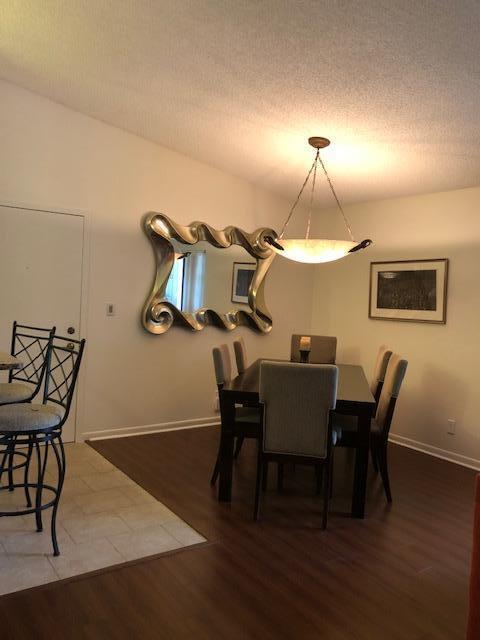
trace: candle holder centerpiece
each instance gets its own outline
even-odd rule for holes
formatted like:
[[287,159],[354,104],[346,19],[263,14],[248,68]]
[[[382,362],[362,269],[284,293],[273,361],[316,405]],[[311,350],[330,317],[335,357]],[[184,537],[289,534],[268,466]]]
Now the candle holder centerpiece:
[[299,345],[300,359],[300,363],[308,363],[310,355],[311,347],[311,340],[310,336],[301,336]]

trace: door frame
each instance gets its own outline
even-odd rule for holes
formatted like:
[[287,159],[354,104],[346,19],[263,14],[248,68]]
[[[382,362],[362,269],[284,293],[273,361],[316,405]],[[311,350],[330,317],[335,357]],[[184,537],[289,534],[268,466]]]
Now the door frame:
[[[62,207],[54,207],[43,205],[37,205],[25,202],[4,200],[0,196],[0,206],[5,208],[20,209],[28,211],[67,215],[83,218],[82,256],[81,269],[79,335],[87,340],[88,296],[89,289],[90,265],[91,219],[89,214],[83,211],[70,209]],[[80,435],[83,430],[83,422],[85,399],[85,384],[88,361],[88,349],[85,350],[78,377],[77,384],[75,410],[75,427],[74,442],[82,442]]]

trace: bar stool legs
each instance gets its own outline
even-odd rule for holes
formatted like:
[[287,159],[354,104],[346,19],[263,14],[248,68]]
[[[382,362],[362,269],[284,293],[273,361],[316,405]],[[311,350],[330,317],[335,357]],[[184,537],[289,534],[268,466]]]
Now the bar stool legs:
[[[33,514],[35,515],[36,528],[38,532],[43,531],[42,512],[52,507],[51,526],[51,536],[54,556],[60,555],[56,530],[56,520],[59,502],[64,482],[66,464],[64,447],[59,430],[47,433],[33,433],[18,435],[0,436],[0,445],[6,445],[7,454],[4,453],[0,470],[0,479],[4,471],[13,479],[0,489],[13,491],[18,488],[24,489],[27,505],[25,509],[20,508],[14,511],[0,511],[0,517],[19,516]],[[46,472],[50,448],[52,449],[56,463],[57,476],[56,484],[50,484],[46,482]],[[11,463],[10,450],[19,446],[27,446],[27,453],[22,452],[26,460],[18,465]],[[34,450],[37,466],[35,482],[30,482],[29,476],[30,464]],[[24,467],[24,473],[23,482],[15,482],[13,475],[14,469]],[[33,507],[29,489],[34,489],[35,493]],[[18,455],[18,449],[14,455]]]

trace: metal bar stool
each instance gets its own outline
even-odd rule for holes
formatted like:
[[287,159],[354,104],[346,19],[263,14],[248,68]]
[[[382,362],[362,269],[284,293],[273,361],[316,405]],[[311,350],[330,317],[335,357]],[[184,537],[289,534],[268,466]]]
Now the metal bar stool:
[[[14,320],[12,331],[11,348],[11,355],[22,361],[22,366],[9,370],[8,382],[0,384],[0,406],[18,403],[30,403],[40,390],[44,378],[47,362],[48,351],[57,327],[45,328],[20,324]],[[13,471],[26,467],[30,454],[17,450],[13,441],[4,449],[2,461],[0,465],[0,483],[2,478],[4,469],[8,471],[9,490],[13,492]],[[25,490],[28,505],[31,505],[27,486]],[[19,462],[15,465],[15,457],[20,458]],[[8,467],[5,466],[8,457]]]
[[[20,403],[0,406],[0,445],[5,446],[8,453],[7,460],[16,446],[26,446],[28,451],[23,482],[13,482],[11,488],[24,488],[27,496],[27,508],[13,511],[0,511],[0,517],[17,516],[35,514],[37,531],[43,531],[42,512],[52,507],[51,532],[54,555],[59,556],[59,550],[56,533],[56,516],[65,476],[65,454],[62,438],[62,428],[68,417],[86,340],[81,341],[55,336],[48,349],[45,385],[42,404]],[[53,452],[57,468],[57,478],[56,485],[45,483],[45,476],[50,448]],[[30,481],[29,474],[30,460],[35,450],[37,465],[37,476],[35,481]],[[27,492],[30,488],[35,490],[35,498],[33,507]],[[5,469],[0,466],[0,474]],[[1,491],[10,487],[0,487]],[[44,497],[44,492],[48,492],[48,497]]]

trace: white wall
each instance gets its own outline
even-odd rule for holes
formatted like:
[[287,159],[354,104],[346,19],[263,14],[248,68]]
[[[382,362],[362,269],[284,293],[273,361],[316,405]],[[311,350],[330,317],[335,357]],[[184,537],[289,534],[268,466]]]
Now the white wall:
[[[480,188],[476,188],[349,206],[346,210],[357,239],[372,238],[375,244],[367,250],[337,262],[316,267],[313,307],[312,328],[313,332],[339,336],[338,361],[361,363],[370,374],[378,346],[385,342],[409,360],[409,367],[398,403],[392,431],[411,444],[420,443],[428,450],[473,464],[470,458],[480,462],[480,380],[478,374],[480,358],[479,322],[480,318]],[[432,258],[450,259],[446,325],[439,325],[368,319],[369,261]],[[339,215],[330,211],[318,214],[316,232],[341,230]],[[457,419],[457,433],[453,436],[447,434],[447,418]]]
[[[244,328],[228,333],[209,327],[199,334],[176,328],[161,336],[148,335],[140,325],[140,312],[152,282],[154,266],[151,248],[140,226],[142,215],[149,210],[162,211],[183,225],[195,220],[203,220],[218,228],[233,224],[250,231],[262,226],[278,227],[290,204],[239,179],[132,135],[89,118],[15,86],[0,82],[0,201],[85,212],[89,222],[90,248],[88,270],[88,310],[83,330],[88,342],[80,398],[78,433],[197,419],[211,416],[215,385],[211,361],[212,345],[244,335],[251,360],[261,355],[282,357],[288,355],[290,333],[310,331],[313,269],[276,259],[266,285],[266,298],[275,319],[271,335],[263,336]],[[115,302],[119,314],[112,319],[105,316],[105,302]]]

